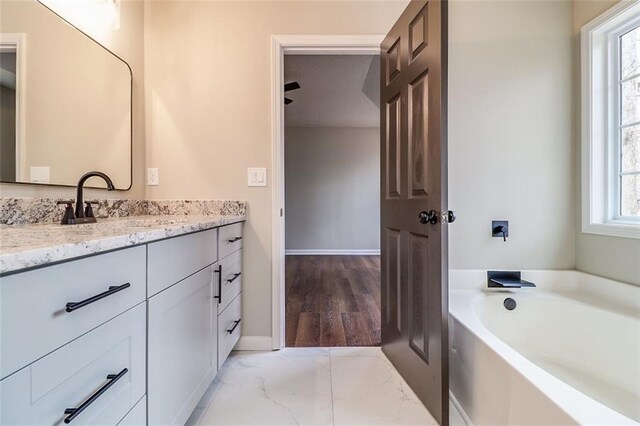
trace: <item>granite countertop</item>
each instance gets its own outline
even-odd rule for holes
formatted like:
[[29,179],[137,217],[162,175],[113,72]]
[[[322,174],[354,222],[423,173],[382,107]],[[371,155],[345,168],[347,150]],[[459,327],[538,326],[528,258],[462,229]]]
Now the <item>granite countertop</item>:
[[119,218],[98,219],[97,224],[63,225],[53,223],[18,225],[0,225],[0,274],[4,274],[83,256],[145,243],[197,231],[213,228],[246,220],[243,214],[231,215],[131,216]]

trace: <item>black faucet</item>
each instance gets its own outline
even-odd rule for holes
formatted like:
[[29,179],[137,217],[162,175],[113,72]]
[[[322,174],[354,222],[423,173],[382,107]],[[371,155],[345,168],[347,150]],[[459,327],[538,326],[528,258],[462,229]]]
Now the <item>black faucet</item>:
[[90,203],[87,203],[86,214],[83,208],[83,187],[86,180],[92,177],[100,177],[106,182],[108,191],[113,191],[115,187],[111,179],[104,173],[97,171],[92,171],[84,174],[79,180],[77,186],[77,194],[75,210],[75,223],[89,223],[96,222]]
[[537,287],[534,283],[521,279],[521,271],[487,271],[487,288],[512,288]]
[[492,237],[502,237],[504,242],[506,242],[509,235],[509,222],[505,220],[501,220],[497,221],[495,219],[492,223]]

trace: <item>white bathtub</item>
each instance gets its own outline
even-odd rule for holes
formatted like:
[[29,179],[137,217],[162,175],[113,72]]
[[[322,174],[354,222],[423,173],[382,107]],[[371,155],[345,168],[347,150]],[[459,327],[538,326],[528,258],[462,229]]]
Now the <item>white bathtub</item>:
[[[574,271],[523,271],[523,278],[537,284],[537,288],[529,288],[500,291],[486,289],[486,271],[450,271],[450,354],[451,388],[454,398],[474,425],[504,425],[563,425],[567,424],[640,425],[640,288]],[[509,312],[502,303],[507,296],[517,301],[517,307]]]

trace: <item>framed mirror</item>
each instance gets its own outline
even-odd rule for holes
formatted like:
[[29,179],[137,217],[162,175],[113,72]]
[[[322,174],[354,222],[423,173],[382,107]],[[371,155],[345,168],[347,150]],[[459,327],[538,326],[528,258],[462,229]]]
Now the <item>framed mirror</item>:
[[[132,184],[132,71],[126,62],[65,20],[43,4],[35,0],[3,0],[0,4],[0,182],[44,185],[75,186],[80,176],[90,170],[102,171],[111,177],[118,190],[129,190]],[[95,180],[96,187],[103,187],[101,182]]]

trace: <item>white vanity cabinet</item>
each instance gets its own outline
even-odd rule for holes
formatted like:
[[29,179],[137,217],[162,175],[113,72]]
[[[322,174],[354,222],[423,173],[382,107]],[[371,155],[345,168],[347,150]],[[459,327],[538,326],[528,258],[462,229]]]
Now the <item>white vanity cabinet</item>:
[[25,271],[20,271],[0,277],[0,425],[60,425],[67,419],[71,424],[132,425],[184,424],[240,337],[241,330],[242,260],[242,222],[191,233]]

